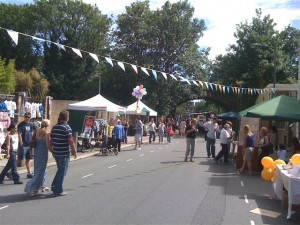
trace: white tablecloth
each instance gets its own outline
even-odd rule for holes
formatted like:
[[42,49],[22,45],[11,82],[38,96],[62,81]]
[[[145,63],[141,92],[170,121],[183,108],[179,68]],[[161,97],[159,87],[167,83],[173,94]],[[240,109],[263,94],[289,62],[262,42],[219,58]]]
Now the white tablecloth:
[[289,219],[292,213],[291,208],[292,210],[292,204],[296,204],[296,205],[300,204],[300,177],[294,177],[290,174],[289,174],[288,170],[284,170],[282,169],[282,165],[278,165],[276,166],[275,175],[274,190],[276,195],[278,199],[282,199],[283,193],[283,186],[288,192],[288,213],[287,218]]

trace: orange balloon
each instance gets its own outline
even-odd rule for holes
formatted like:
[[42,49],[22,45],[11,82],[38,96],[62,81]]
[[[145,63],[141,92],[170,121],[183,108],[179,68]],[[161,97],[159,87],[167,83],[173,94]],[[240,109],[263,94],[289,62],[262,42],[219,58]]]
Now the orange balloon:
[[274,162],[272,158],[268,156],[264,157],[263,157],[261,161],[261,163],[264,167],[265,168],[274,168],[272,167],[276,168],[274,166]]
[[274,161],[275,165],[286,165],[285,161],[281,160],[282,159],[278,159]]
[[291,161],[292,165],[300,165],[300,154],[295,154],[291,157]]
[[262,180],[263,179],[267,181],[271,180],[274,175],[274,171],[270,168],[266,169],[264,169],[261,173]]

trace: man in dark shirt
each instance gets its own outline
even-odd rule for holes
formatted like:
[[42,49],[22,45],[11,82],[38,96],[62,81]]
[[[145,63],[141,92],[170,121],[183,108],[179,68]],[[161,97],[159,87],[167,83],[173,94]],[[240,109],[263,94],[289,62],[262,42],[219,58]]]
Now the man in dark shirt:
[[31,174],[30,169],[29,162],[31,158],[30,151],[30,143],[32,138],[33,132],[33,125],[34,124],[30,123],[31,113],[27,112],[26,112],[24,116],[24,121],[20,122],[17,128],[18,128],[19,140],[18,159],[18,165],[21,165],[25,157],[25,164],[27,171],[27,178],[32,178],[33,175]]
[[64,192],[62,187],[65,175],[66,175],[70,158],[70,147],[75,158],[77,157],[77,153],[74,142],[72,136],[72,128],[68,125],[69,117],[69,111],[62,111],[59,115],[58,123],[52,128],[51,133],[51,140],[50,142],[51,148],[50,148],[57,165],[57,171],[51,186],[51,190],[53,191],[53,197],[67,195],[67,192]]
[[185,160],[183,161],[187,162],[188,161],[187,157],[189,156],[190,153],[190,162],[193,162],[193,158],[195,146],[195,141],[198,130],[196,127],[196,123],[197,123],[196,119],[192,119],[190,124],[187,124],[185,134],[186,132],[186,142],[187,146],[186,149]]

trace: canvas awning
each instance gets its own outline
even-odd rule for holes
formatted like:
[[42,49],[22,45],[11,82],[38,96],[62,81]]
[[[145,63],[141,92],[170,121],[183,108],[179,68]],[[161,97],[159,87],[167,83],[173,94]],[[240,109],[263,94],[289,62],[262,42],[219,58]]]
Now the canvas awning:
[[118,112],[124,112],[125,114],[126,108],[118,105],[108,100],[99,94],[89,99],[79,102],[71,104],[68,104],[68,109],[71,110],[90,111],[99,111]]
[[[140,100],[138,104],[141,111],[139,114],[140,115],[147,115],[145,114],[149,113],[149,116],[157,116],[157,112],[150,108],[142,102]],[[131,115],[135,115],[136,113],[137,102],[135,102],[130,105],[126,107],[126,114]]]
[[282,95],[275,98],[269,100],[265,102],[262,102],[258,104],[239,112],[239,117],[254,117],[268,120],[295,121],[300,121],[300,100],[297,100],[284,95]]

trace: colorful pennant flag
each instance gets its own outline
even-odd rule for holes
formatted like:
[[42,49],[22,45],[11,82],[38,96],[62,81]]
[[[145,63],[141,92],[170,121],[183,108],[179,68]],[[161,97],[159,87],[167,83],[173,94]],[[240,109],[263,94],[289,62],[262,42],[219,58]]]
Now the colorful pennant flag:
[[146,68],[142,67],[141,66],[141,70],[147,75],[150,76]]
[[112,66],[113,66],[113,62],[111,58],[105,57],[106,61]]
[[138,73],[138,69],[136,65],[131,64],[131,66],[135,72],[137,75]]
[[118,61],[117,63],[123,70],[125,73],[125,67],[123,62]]
[[7,30],[7,32],[12,39],[17,46],[18,44],[18,34],[20,33],[11,30]]
[[97,55],[93,53],[89,53],[90,56],[98,63],[99,63],[99,60]]
[[73,48],[70,49],[74,50],[72,51],[82,58],[82,55],[79,49]]

